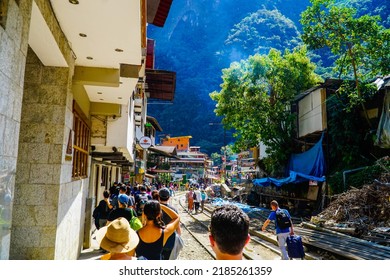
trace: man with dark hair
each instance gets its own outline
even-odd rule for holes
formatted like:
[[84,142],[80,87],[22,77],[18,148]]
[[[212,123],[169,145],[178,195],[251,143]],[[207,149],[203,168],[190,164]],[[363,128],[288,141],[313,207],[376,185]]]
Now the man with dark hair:
[[226,204],[215,209],[211,216],[210,233],[209,238],[211,246],[216,255],[216,260],[241,260],[243,248],[247,245],[250,240],[249,229],[249,217],[238,207],[234,205]]
[[93,214],[93,215],[95,219],[95,225],[97,229],[99,229],[107,224],[107,219],[111,210],[113,207],[110,202],[109,197],[109,192],[106,190],[104,190],[103,195],[103,199],[99,202],[98,206],[94,209]]
[[115,209],[119,207],[118,203],[119,187],[118,183],[116,182],[114,182],[113,186],[111,186],[109,191],[110,193],[110,200],[113,207],[113,209]]
[[127,187],[125,184],[121,184],[119,188],[119,194],[123,194],[128,196],[128,200],[127,207],[132,208],[134,208],[134,204],[135,204],[134,198],[127,193],[128,192]]
[[[181,234],[181,230],[180,225],[179,223],[177,230],[176,228],[176,233],[171,235],[168,239],[163,249],[162,254],[162,259],[166,260],[170,259],[171,253],[173,248],[175,244],[176,237],[175,234],[182,235]],[[168,202],[170,198],[170,192],[168,188],[164,187],[158,191],[159,200],[160,204],[164,205],[171,209],[178,214],[178,213],[177,209],[172,206],[168,204]],[[165,224],[167,224],[171,222],[172,218],[166,213],[162,209],[162,219]]]
[[147,193],[147,189],[146,186],[142,185],[139,190],[141,192],[135,196],[136,209],[138,217],[139,216],[141,216],[143,211],[143,208],[145,204],[148,200],[152,200],[152,196]]
[[107,224],[120,217],[124,217],[125,218],[130,222],[133,216],[137,216],[135,212],[132,208],[128,208],[128,196],[125,194],[119,194],[118,197],[118,208],[115,209],[110,212],[107,219]]

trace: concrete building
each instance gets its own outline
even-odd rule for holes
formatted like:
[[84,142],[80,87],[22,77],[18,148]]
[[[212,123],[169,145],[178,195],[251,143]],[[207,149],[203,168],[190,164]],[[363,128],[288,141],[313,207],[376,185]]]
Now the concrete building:
[[[91,211],[99,194],[113,182],[122,178],[135,164],[137,153],[137,136],[143,135],[147,111],[146,105],[148,96],[153,96],[153,87],[146,93],[148,77],[146,66],[147,46],[146,29],[148,23],[163,27],[172,0],[147,1],[105,0],[66,0],[62,1],[46,0],[2,0],[0,4],[0,186],[0,259],[23,259],[70,260],[77,259],[82,248],[89,247],[91,228]],[[158,79],[150,78],[149,83],[158,83]]]
[[188,152],[190,149],[190,138],[191,140],[192,136],[186,136],[172,137],[168,136],[159,140],[161,140],[161,146],[176,146],[177,151],[180,152]]
[[201,178],[205,178],[206,171],[207,169],[207,165],[208,155],[204,153],[200,152],[200,146],[190,146],[188,151],[177,151],[177,158],[173,158],[169,159],[169,164],[170,162],[171,169],[175,171],[174,178],[181,178],[184,174],[189,179],[197,180]]

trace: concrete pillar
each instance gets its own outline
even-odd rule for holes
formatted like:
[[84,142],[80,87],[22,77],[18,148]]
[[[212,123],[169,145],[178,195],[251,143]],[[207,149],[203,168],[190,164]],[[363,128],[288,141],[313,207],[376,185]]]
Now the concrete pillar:
[[28,49],[24,73],[24,88],[23,101],[20,106],[21,114],[19,141],[14,142],[13,146],[19,144],[16,171],[9,259],[40,259],[44,260],[59,259],[77,259],[80,253],[83,241],[85,218],[85,209],[88,193],[88,178],[72,178],[72,156],[67,154],[67,148],[70,132],[73,128],[73,103],[72,80],[74,68],[74,57],[67,41],[50,6],[50,2],[45,0],[34,0],[35,5],[39,10],[51,32],[66,62],[67,67],[44,66],[32,49]]
[[66,147],[66,139],[65,134],[67,130],[65,124],[67,97],[69,78],[69,68],[45,67],[31,49],[29,49],[27,60],[25,76],[25,90],[23,100],[19,144],[19,154],[18,158],[13,219],[13,226],[11,242],[11,259],[54,259],[56,239],[57,223],[59,212],[59,203],[62,169],[63,154]]
[[28,33],[30,21],[31,9],[32,0],[20,1],[19,5],[13,0],[4,0],[7,8],[6,20],[0,28],[0,259],[9,259],[11,229],[12,225],[12,207],[14,200],[15,177],[17,161],[19,132],[21,115],[21,107],[23,95],[23,87],[25,64],[27,54],[28,40]]

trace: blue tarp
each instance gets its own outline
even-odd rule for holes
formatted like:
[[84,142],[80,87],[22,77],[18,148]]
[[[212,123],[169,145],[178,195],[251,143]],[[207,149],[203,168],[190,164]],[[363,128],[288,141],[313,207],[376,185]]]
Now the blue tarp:
[[290,176],[288,177],[279,179],[267,177],[265,178],[255,179],[252,181],[254,185],[259,186],[266,187],[272,184],[278,187],[279,187],[285,184],[292,183],[297,183],[305,181],[313,180],[314,181],[324,182],[325,181],[325,177],[324,176],[320,177],[312,176],[292,171],[290,171]]
[[312,148],[305,152],[298,154],[292,154],[289,165],[289,170],[308,175],[318,177],[322,177],[325,173],[325,159],[323,153],[322,143],[323,137],[323,133],[320,139]]
[[312,180],[321,182],[325,181],[325,161],[322,147],[323,133],[321,138],[312,148],[305,152],[300,154],[292,154],[289,165],[289,177],[279,179],[267,177],[265,178],[255,179],[252,181],[255,186],[260,186],[264,187],[268,186],[272,184],[279,187],[285,184],[292,183],[297,183]]

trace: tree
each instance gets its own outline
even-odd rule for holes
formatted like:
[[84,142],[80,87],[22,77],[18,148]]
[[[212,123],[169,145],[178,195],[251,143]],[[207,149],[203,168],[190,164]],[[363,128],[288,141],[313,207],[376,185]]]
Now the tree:
[[298,47],[292,51],[286,50],[283,55],[275,49],[271,49],[268,55],[254,55],[245,60],[231,64],[230,68],[223,70],[221,92],[213,91],[210,96],[217,104],[214,111],[217,116],[223,116],[222,123],[229,129],[234,128],[236,140],[234,147],[236,151],[241,151],[258,145],[261,140],[268,147],[267,154],[274,160],[273,165],[277,168],[276,164],[282,166],[286,163],[291,151],[295,120],[295,115],[291,113],[290,104],[296,95],[320,82],[320,78],[314,73],[315,65],[310,62],[305,47]]
[[276,9],[270,10],[264,8],[248,15],[232,28],[226,41],[224,42],[228,45],[232,45],[237,48],[237,50],[244,52],[245,56],[252,55],[255,53],[264,54],[268,53],[271,47],[279,50],[292,49],[300,44],[299,32],[293,21],[287,18]]
[[335,64],[335,70],[339,73],[340,77],[353,77],[355,84],[355,88],[353,92],[348,91],[350,108],[360,103],[363,109],[368,125],[371,126],[364,104],[364,91],[369,90],[369,81],[378,74],[386,74],[390,72],[390,54],[388,51],[390,35],[389,30],[378,24],[380,17],[365,15],[358,17],[356,15],[356,9],[340,5],[336,5],[334,0],[311,0],[312,6],[308,7],[302,14],[301,21],[303,28],[302,41],[307,44],[309,49],[319,49],[327,46],[337,57]]

